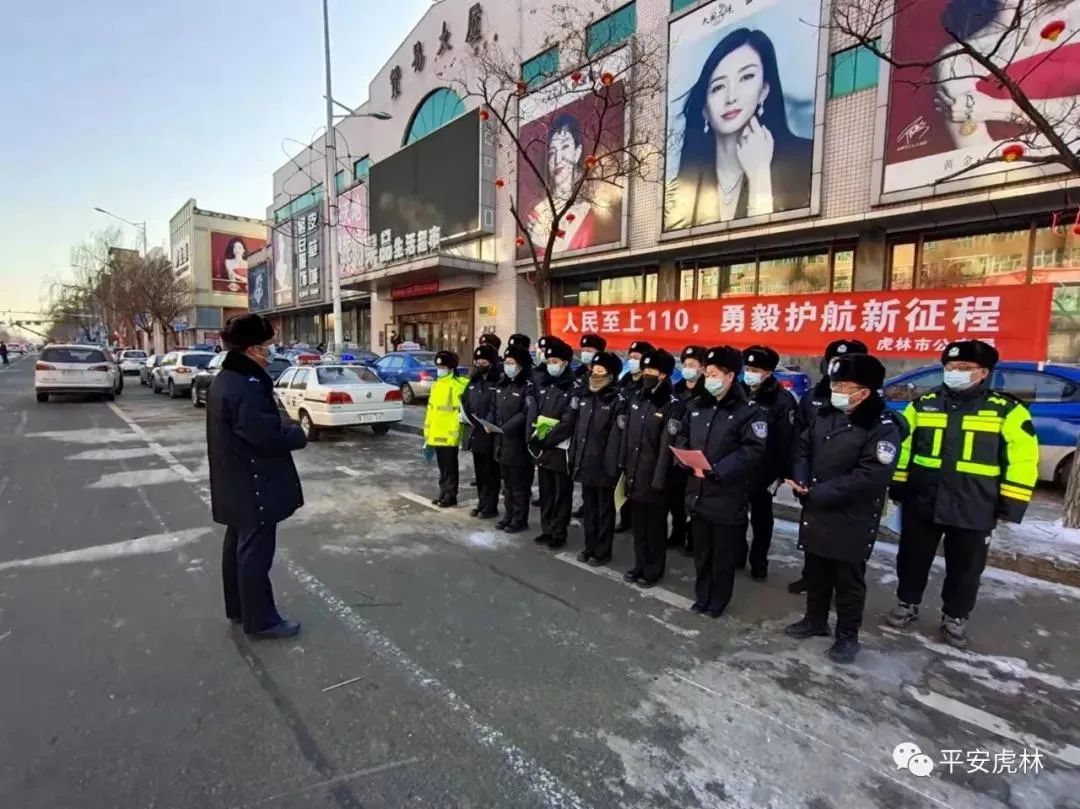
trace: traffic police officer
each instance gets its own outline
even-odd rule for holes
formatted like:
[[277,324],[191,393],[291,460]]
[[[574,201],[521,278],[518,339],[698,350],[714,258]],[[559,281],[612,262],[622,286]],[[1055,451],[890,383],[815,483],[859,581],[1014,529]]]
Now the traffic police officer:
[[494,527],[511,534],[526,530],[528,526],[529,502],[533,473],[533,463],[527,451],[527,423],[530,404],[534,399],[534,389],[530,380],[532,360],[527,346],[515,345],[512,337],[502,363],[503,373],[496,387],[493,423],[503,431],[494,435],[494,457],[499,466],[504,496],[504,516]]
[[[541,533],[533,541],[558,549],[566,544],[572,501],[572,488],[566,448],[561,446],[571,436],[571,425],[564,417],[571,406],[576,381],[570,370],[574,350],[561,339],[549,337],[545,348],[548,382],[547,387],[537,393],[529,420],[529,452],[536,461],[539,477],[541,521]],[[537,431],[538,417],[546,417],[557,422],[542,438]]]
[[900,449],[900,435],[878,392],[886,374],[880,360],[865,354],[847,354],[831,361],[829,373],[831,388],[830,403],[824,406],[800,437],[790,484],[803,505],[798,546],[806,552],[804,573],[807,589],[806,617],[784,629],[787,634],[798,639],[829,635],[828,616],[834,597],[837,615],[835,642],[826,654],[836,663],[853,663],[859,649],[858,634],[862,622],[866,594],[865,571],[876,537],[890,482]]
[[433,500],[433,504],[445,508],[457,505],[459,482],[458,454],[462,427],[460,415],[461,397],[468,381],[457,375],[458,355],[449,351],[441,351],[436,354],[435,362],[437,378],[432,386],[425,415],[424,432],[425,446],[434,449],[439,469],[439,496]]
[[901,535],[897,564],[899,603],[886,619],[892,627],[903,628],[916,621],[930,569],[939,543],[944,537],[946,572],[942,593],[943,602],[941,632],[945,641],[961,649],[967,646],[966,621],[974,607],[981,576],[987,557],[990,535],[998,521],[1020,523],[1029,504],[1038,475],[1038,442],[1029,412],[1018,399],[990,388],[990,376],[1000,357],[994,347],[980,340],[967,340],[950,343],[943,352],[944,385],[910,402],[903,414],[911,432],[903,444],[891,494],[901,505]]
[[[667,507],[671,517],[671,531],[668,538],[668,547],[681,549],[685,555],[692,555],[686,509],[687,470],[678,464],[673,464],[668,474],[668,490]],[[674,394],[688,409],[696,397],[704,392],[703,381],[703,363],[708,350],[705,346],[686,346],[681,353],[681,380],[673,386]]]
[[498,354],[494,346],[489,342],[483,343],[474,351],[474,371],[462,396],[462,410],[469,420],[470,426],[466,449],[472,453],[478,494],[478,505],[469,512],[473,517],[488,518],[497,516],[500,484],[499,468],[495,458],[494,435],[483,426],[478,418],[493,424],[497,384],[502,375],[499,367]]

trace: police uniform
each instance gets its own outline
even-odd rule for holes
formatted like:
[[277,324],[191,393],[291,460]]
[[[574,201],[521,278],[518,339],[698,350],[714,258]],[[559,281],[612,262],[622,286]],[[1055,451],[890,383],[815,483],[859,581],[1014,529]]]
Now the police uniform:
[[878,392],[886,374],[880,361],[866,354],[848,354],[832,361],[829,374],[832,382],[850,381],[870,390],[870,395],[847,413],[830,404],[823,406],[800,437],[792,474],[795,482],[809,490],[799,497],[802,504],[798,545],[806,554],[804,573],[807,589],[806,617],[784,630],[793,637],[827,636],[830,606],[835,598],[837,619],[834,644],[827,653],[837,663],[851,663],[856,657],[866,595],[865,571],[876,537],[890,482],[899,452],[900,435]]
[[540,337],[537,343],[536,360],[534,368],[532,372],[532,380],[537,390],[538,395],[550,383],[551,379],[547,372],[547,368],[545,360],[547,348],[551,345],[559,344],[566,345],[565,342],[554,336],[545,335]]
[[572,433],[569,458],[570,470],[573,480],[581,484],[583,503],[584,550],[578,555],[578,560],[597,567],[611,560],[615,521],[614,492],[618,479],[619,446],[617,425],[619,392],[615,382],[621,369],[621,361],[614,354],[600,352],[592,360],[590,367],[597,366],[605,368],[612,379],[601,390],[593,391],[587,383],[577,390],[567,415],[572,425]]
[[[579,342],[581,363],[574,371],[574,375],[577,382],[577,392],[580,394],[586,390],[593,360],[601,353],[606,350],[606,339],[596,334],[584,334]],[[584,518],[584,492],[582,506],[572,512],[571,517],[580,519]],[[619,371],[615,373],[613,379],[617,381],[621,367],[621,361]]]
[[424,432],[425,445],[434,449],[439,467],[439,496],[431,502],[443,508],[457,505],[459,482],[458,458],[462,427],[460,416],[461,397],[467,383],[466,379],[457,376],[458,355],[448,351],[439,351],[435,359],[436,368],[446,368],[449,374],[437,378],[432,386],[425,415]]
[[[1038,476],[1038,442],[1029,412],[1017,398],[990,389],[989,377],[968,389],[954,389],[944,385],[910,402],[903,414],[912,434],[904,441],[894,480],[892,496],[902,504],[900,545],[897,562],[899,604],[889,616],[889,623],[900,628],[916,620],[936,549],[944,537],[946,572],[942,593],[942,632],[946,641],[961,647],[966,646],[966,621],[975,604],[980,579],[987,557],[989,538],[998,520],[1020,523],[1027,508]],[[996,349],[980,341],[970,340],[951,343],[942,354],[942,364],[955,361],[972,362],[992,372],[999,358]]]
[[[752,531],[752,541],[749,546],[748,555],[751,577],[760,581],[767,577],[768,557],[774,526],[773,508],[774,484],[789,477],[794,448],[795,425],[798,403],[792,394],[782,386],[773,374],[754,386],[743,383],[748,396],[764,408],[768,414],[769,428],[765,460],[752,484],[750,495],[750,524]],[[766,346],[753,346],[743,352],[744,365],[774,372],[779,364],[779,353]]]
[[[568,366],[573,357],[573,350],[568,344],[556,338],[548,338],[545,359],[559,358],[568,364],[557,378],[548,373],[548,385],[536,394],[534,407],[529,418],[529,452],[535,460],[539,479],[541,520],[541,533],[533,540],[538,544],[545,544],[552,548],[559,548],[566,544],[572,504],[572,485],[568,467],[566,447],[559,446],[570,439],[570,423],[563,418],[571,407],[576,381]],[[536,423],[539,416],[555,419],[558,423],[542,438],[536,436]]]
[[496,397],[496,386],[501,376],[498,353],[490,342],[481,344],[474,352],[474,361],[487,361],[490,367],[482,371],[475,371],[469,381],[462,396],[461,408],[471,423],[465,449],[472,453],[479,503],[470,513],[473,517],[488,518],[497,516],[500,485],[499,467],[495,459],[495,449],[494,436],[483,427],[479,419],[493,423]]
[[[671,529],[668,539],[668,547],[681,548],[686,554],[691,552],[690,534],[686,508],[687,470],[677,464],[673,464],[668,474],[668,487],[667,507],[671,517]],[[688,409],[696,398],[703,393],[703,373],[696,378],[693,383],[687,381],[684,368],[684,377],[672,387],[675,397]],[[687,346],[681,353],[681,361],[684,365],[687,359],[694,359],[703,364],[708,349],[703,346]]]
[[[646,341],[634,341],[629,345],[628,354],[637,353],[642,357],[636,360],[628,360],[628,362],[637,362],[639,369],[636,374],[630,370],[619,380],[620,397],[619,404],[621,411],[626,411],[641,389],[641,382],[640,363],[646,354],[655,353],[655,348]],[[628,500],[619,513],[619,520],[616,529],[616,533],[622,533],[630,530],[631,520],[631,508]]]
[[504,497],[504,517],[494,526],[509,533],[518,533],[528,528],[529,502],[533,471],[533,462],[527,451],[527,428],[528,414],[535,398],[535,391],[530,379],[531,357],[526,347],[514,347],[512,339],[503,359],[512,359],[520,370],[513,379],[508,376],[503,363],[503,374],[496,385],[493,423],[503,431],[494,435],[494,458],[499,467]]
[[[750,400],[736,380],[718,394],[704,393],[692,402],[683,420],[678,445],[683,448],[702,451],[712,468],[701,477],[690,474],[687,486],[687,508],[691,516],[696,574],[694,611],[716,618],[723,614],[733,594],[735,572],[744,556],[749,491],[748,483],[764,460],[768,429],[768,415],[758,404]],[[728,345],[709,349],[704,363],[738,375],[742,368],[742,353]]]

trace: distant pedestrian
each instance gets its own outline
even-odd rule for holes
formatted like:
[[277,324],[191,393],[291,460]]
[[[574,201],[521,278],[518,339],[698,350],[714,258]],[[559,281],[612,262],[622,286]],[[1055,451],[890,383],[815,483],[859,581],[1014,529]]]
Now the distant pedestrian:
[[424,431],[425,446],[434,450],[439,468],[439,497],[432,499],[433,504],[443,508],[457,506],[459,483],[459,469],[458,458],[462,429],[461,412],[461,398],[469,380],[457,375],[458,355],[449,351],[439,351],[435,359],[437,379],[432,386],[425,416]]
[[3,365],[9,365],[8,350],[6,343],[0,340],[0,359]]
[[303,493],[291,453],[306,446],[306,438],[298,425],[283,423],[273,396],[273,383],[264,370],[269,362],[269,346],[275,332],[269,321],[255,313],[230,318],[222,334],[228,351],[219,374],[214,378],[207,400],[207,436],[213,520],[227,526],[223,554],[223,578],[226,616],[252,637],[266,639],[294,637],[299,631],[300,623],[283,619],[275,607],[269,575],[276,547],[276,527],[303,505]]
[[393,350],[396,351],[403,340],[401,339],[396,330],[391,332],[390,339],[390,344]]

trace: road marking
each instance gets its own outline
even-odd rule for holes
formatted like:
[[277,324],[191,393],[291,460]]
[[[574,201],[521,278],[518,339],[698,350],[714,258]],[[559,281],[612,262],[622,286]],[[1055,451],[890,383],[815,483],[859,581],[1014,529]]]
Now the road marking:
[[322,689],[322,692],[325,693],[360,681],[366,678],[365,674],[329,686]]
[[413,757],[390,762],[373,767],[347,773],[317,782],[294,790],[273,795],[248,803],[232,807],[232,809],[247,809],[274,801],[298,796],[319,789],[343,783],[350,780],[380,773],[419,762],[418,758]]
[[338,466],[335,471],[337,471],[348,476],[357,478],[363,476],[363,473],[345,466]]
[[125,488],[139,488],[143,486],[175,483],[184,479],[170,468],[162,469],[130,470],[102,475],[98,480],[90,484],[85,488],[94,489]]
[[153,440],[140,425],[131,418],[115,403],[109,403],[108,407],[143,441],[168,464],[169,468],[185,481],[193,484],[198,482],[195,474],[185,466],[168,450],[158,442]]
[[584,563],[578,562],[574,555],[564,552],[559,552],[554,558],[592,574],[604,577],[628,587],[641,596],[654,599],[683,610],[689,610],[694,601],[661,587],[656,587],[645,589],[639,588],[635,585],[623,581],[622,575],[608,566],[592,567]]
[[448,508],[443,508],[432,503],[430,499],[423,496],[410,492],[398,492],[398,496],[430,509],[444,514],[461,516],[468,513],[466,510],[474,507],[478,504],[478,500],[470,500],[462,501],[456,506]]
[[24,559],[18,559],[0,563],[0,571],[20,568],[43,567],[88,562],[93,562],[132,556],[167,552],[198,541],[211,532],[211,528],[197,528],[181,531],[152,535],[116,543],[94,546]]
[[696,637],[700,635],[700,630],[695,630],[685,629],[663,620],[651,614],[646,613],[646,617],[662,626],[672,632],[683,637],[692,638]]
[[477,743],[500,753],[511,770],[528,784],[530,789],[543,805],[551,807],[581,809],[588,806],[583,800],[560,782],[556,776],[534,760],[499,730],[486,724],[474,709],[455,692],[414,661],[400,648],[334,594],[320,581],[280,550],[290,573],[309,595],[323,602],[328,611],[362,639],[384,663],[402,669],[416,686],[432,694],[439,699],[450,712],[463,719]]
[[1007,739],[1044,752],[1074,767],[1080,767],[1080,748],[1070,744],[1058,745],[1035,736],[1015,729],[1005,720],[980,709],[933,691],[923,691],[912,686],[905,686],[904,691],[920,704]]

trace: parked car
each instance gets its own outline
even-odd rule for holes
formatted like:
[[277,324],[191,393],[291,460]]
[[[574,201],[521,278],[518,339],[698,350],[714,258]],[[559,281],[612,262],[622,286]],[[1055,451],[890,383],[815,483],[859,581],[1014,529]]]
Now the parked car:
[[436,378],[435,352],[419,350],[417,351],[399,351],[388,353],[376,362],[373,367],[382,381],[399,389],[404,403],[411,404],[420,399],[424,399],[429,396],[432,385]]
[[265,370],[272,380],[277,380],[283,372],[289,368],[294,366],[294,363],[288,359],[281,357],[273,357]]
[[216,355],[212,352],[174,351],[165,355],[153,369],[150,380],[150,387],[154,393],[167,392],[171,398],[177,398],[188,393],[196,372],[206,367]]
[[199,408],[204,407],[210,386],[220,369],[227,353],[223,352],[215,355],[206,366],[195,373],[190,388],[191,399],[194,407]]
[[318,440],[320,430],[358,425],[370,425],[375,433],[381,435],[387,433],[393,423],[403,419],[402,395],[397,387],[384,382],[371,370],[363,367],[338,365],[304,365],[286,370],[275,383],[275,395],[279,408],[290,418],[298,422],[309,440]]
[[799,366],[779,366],[774,374],[782,386],[793,394],[798,401],[813,387],[809,375],[802,371]]
[[141,386],[149,386],[152,371],[164,356],[160,354],[151,354],[146,360],[139,370],[139,381]]
[[[991,386],[1025,402],[1030,411],[1040,446],[1039,471],[1040,480],[1056,483],[1063,487],[1068,479],[1080,428],[1080,365],[1010,362],[1000,362],[991,377]],[[942,385],[943,368],[939,364],[908,372],[887,380],[883,392],[890,408],[902,412],[907,403]]]
[[322,361],[328,363],[337,363],[351,365],[362,365],[366,367],[373,367],[382,357],[376,353],[370,351],[357,349],[349,349],[337,355],[330,353],[322,355]]
[[141,368],[144,366],[148,356],[146,351],[130,349],[126,349],[119,352],[118,356],[118,360],[121,370],[124,375],[140,375]]
[[47,345],[35,364],[34,383],[36,398],[39,403],[48,402],[51,394],[91,394],[103,396],[107,401],[112,401],[116,395],[122,392],[123,378],[118,366],[106,350],[95,346],[65,344]]

